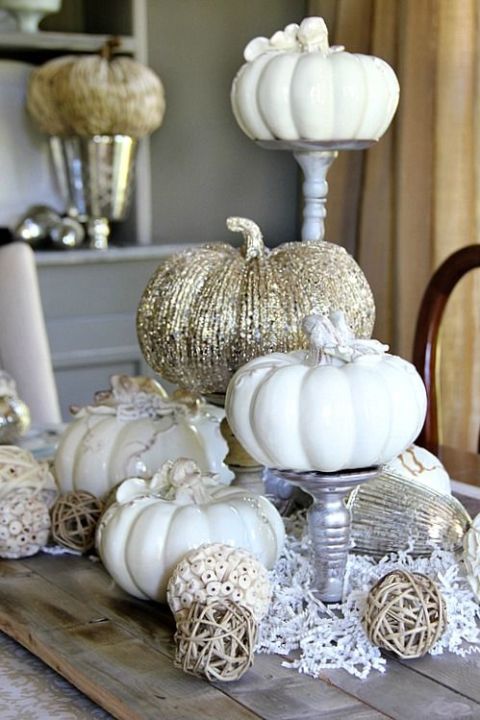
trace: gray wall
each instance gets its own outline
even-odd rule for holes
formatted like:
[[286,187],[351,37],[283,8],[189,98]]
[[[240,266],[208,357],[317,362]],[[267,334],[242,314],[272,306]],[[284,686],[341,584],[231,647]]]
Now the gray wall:
[[233,239],[224,226],[227,215],[247,216],[261,224],[268,245],[294,240],[299,237],[299,190],[296,163],[289,153],[267,151],[257,146],[243,134],[237,125],[230,107],[230,87],[235,74],[243,62],[243,49],[249,40],[258,35],[268,36],[290,22],[300,22],[306,13],[304,0],[148,0],[149,35],[148,39],[149,63],[162,78],[166,89],[167,109],[164,124],[151,138],[152,159],[153,243],[203,242]]

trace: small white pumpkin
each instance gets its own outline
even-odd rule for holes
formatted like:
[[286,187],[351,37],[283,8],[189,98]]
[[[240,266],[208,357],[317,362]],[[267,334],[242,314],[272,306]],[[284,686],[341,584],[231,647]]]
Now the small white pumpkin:
[[271,38],[257,37],[248,44],[244,52],[246,63],[240,69],[233,82],[231,96],[233,112],[240,127],[250,138],[263,141],[280,140],[288,141],[303,140],[322,142],[361,140],[366,141],[378,140],[388,128],[398,104],[399,86],[395,73],[387,63],[377,57],[347,53],[342,46],[329,47],[327,28],[322,18],[308,17],[300,25],[290,24],[282,31],[276,32]]
[[168,581],[177,563],[191,550],[205,543],[220,543],[249,550],[267,568],[272,568],[278,558],[284,542],[284,528],[282,520],[276,509],[265,497],[252,494],[242,489],[218,486],[218,478],[202,473],[193,461],[181,458],[164,464],[159,472],[149,481],[134,477],[122,483],[116,492],[116,501],[106,510],[97,528],[96,544],[100,556],[107,570],[121,588],[139,598],[165,601]]
[[164,389],[156,382],[145,378],[131,378],[127,376],[112,376],[112,391],[97,394],[95,404],[77,411],[75,418],[62,435],[55,457],[55,473],[62,493],[84,489],[100,498],[106,495],[116,484],[132,476],[151,477],[166,460],[183,456],[191,457],[207,472],[218,473],[224,483],[232,482],[233,474],[223,462],[229,448],[220,431],[220,423],[224,416],[223,410],[205,403],[197,396],[185,393],[168,397]]
[[436,456],[425,449],[416,445],[412,445],[394,459],[387,465],[386,470],[391,472],[404,478],[422,484],[443,494],[451,495],[450,477],[444,466]]
[[252,457],[265,466],[292,470],[329,472],[380,465],[389,461],[410,445],[420,431],[426,414],[426,393],[422,380],[413,365],[398,357],[385,354],[387,347],[375,340],[357,340],[346,324],[343,313],[336,312],[327,317],[315,315],[305,318],[304,329],[310,336],[310,352],[276,353],[254,359],[238,370],[229,384],[226,399],[227,418],[236,437]]

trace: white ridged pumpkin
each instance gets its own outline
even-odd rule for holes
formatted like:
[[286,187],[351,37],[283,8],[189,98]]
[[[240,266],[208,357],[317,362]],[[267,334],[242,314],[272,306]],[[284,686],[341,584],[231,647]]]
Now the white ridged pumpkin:
[[111,393],[99,394],[97,404],[81,409],[62,435],[55,457],[54,465],[58,484],[62,493],[84,489],[99,497],[106,495],[116,484],[132,476],[151,477],[166,460],[184,456],[192,457],[205,472],[218,473],[223,483],[230,483],[234,476],[223,461],[228,451],[228,446],[220,431],[220,423],[224,415],[223,410],[200,401],[197,396],[186,393],[169,398],[163,388],[156,383],[143,379],[115,376],[111,380],[113,388]]
[[152,480],[128,479],[116,490],[116,502],[109,507],[102,517],[97,530],[97,550],[107,570],[120,587],[130,594],[143,599],[151,598],[164,603],[168,580],[178,562],[191,550],[205,543],[220,543],[248,550],[270,570],[278,558],[284,542],[284,529],[282,520],[276,509],[265,497],[252,494],[240,488],[216,487],[214,478],[202,474],[191,460],[179,459],[175,463],[167,462]]
[[233,82],[231,96],[233,112],[240,127],[252,139],[265,141],[278,140],[290,141],[301,140],[324,142],[361,140],[366,141],[378,140],[388,128],[398,104],[399,86],[395,73],[387,63],[376,57],[344,52],[343,47],[329,47],[327,28],[322,18],[312,17],[304,19],[300,26],[291,24],[268,39],[261,37],[253,39],[245,49],[244,55],[247,62],[240,69]]
[[305,319],[304,327],[310,333],[311,347],[310,352],[276,353],[254,359],[238,370],[229,384],[226,400],[227,419],[236,437],[250,455],[264,466],[303,471],[331,472],[380,465],[388,462],[410,445],[420,432],[426,414],[426,393],[422,380],[413,365],[398,357],[385,354],[386,347],[374,340],[356,340],[346,324],[342,313],[333,313],[330,318],[311,316]]

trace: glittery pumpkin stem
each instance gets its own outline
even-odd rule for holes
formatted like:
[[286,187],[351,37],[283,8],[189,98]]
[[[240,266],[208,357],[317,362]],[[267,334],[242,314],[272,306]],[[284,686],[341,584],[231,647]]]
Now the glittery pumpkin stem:
[[228,217],[226,223],[228,229],[233,232],[242,232],[244,239],[244,246],[243,250],[245,258],[248,261],[254,258],[263,256],[265,249],[262,233],[258,225],[249,219],[240,217]]

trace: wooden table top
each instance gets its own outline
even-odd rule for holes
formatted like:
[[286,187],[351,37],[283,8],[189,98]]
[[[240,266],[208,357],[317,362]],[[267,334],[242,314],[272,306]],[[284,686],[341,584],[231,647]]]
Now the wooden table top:
[[[480,719],[480,653],[463,658],[449,654],[410,661],[389,659],[385,674],[373,671],[366,680],[360,680],[341,670],[324,671],[317,680],[282,667],[280,656],[257,655],[252,669],[240,680],[234,683],[210,684],[173,668],[173,620],[167,608],[154,603],[136,600],[117,588],[99,563],[88,559],[68,556],[53,557],[41,554],[33,558],[17,561],[0,561],[0,628],[42,659],[113,716],[122,720],[223,720],[252,719],[277,720],[375,720],[379,718],[410,720]],[[454,478],[480,487],[480,457],[447,450],[441,455]],[[29,718],[50,719],[50,715],[35,714],[34,708]]]

